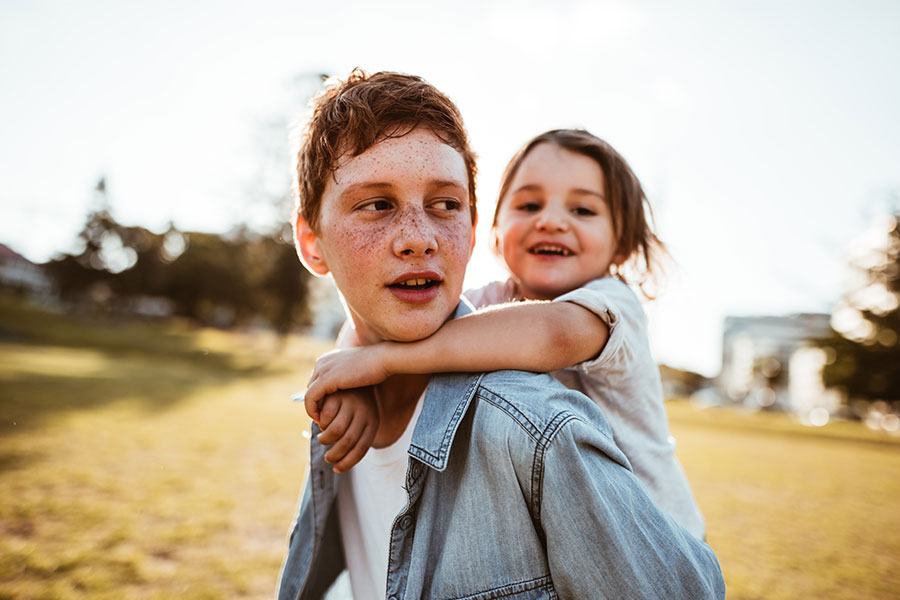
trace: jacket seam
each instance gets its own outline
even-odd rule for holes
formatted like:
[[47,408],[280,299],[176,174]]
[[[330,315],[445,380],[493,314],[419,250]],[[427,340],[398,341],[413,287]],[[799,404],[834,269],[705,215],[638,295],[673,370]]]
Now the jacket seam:
[[[538,427],[522,412],[515,408],[514,404],[509,402],[502,396],[491,391],[481,386],[476,393],[476,397],[485,401],[507,414],[521,429],[531,437],[534,442],[539,444],[541,441],[541,433]],[[524,421],[528,426],[523,425]]]
[[544,588],[549,588],[553,593],[552,584],[552,579],[548,574],[534,579],[519,582],[515,582],[468,595],[449,598],[446,600],[492,600],[509,597],[519,593]]
[[546,538],[541,516],[545,456],[546,452],[559,430],[569,422],[576,419],[574,414],[564,411],[556,415],[548,424],[535,448],[532,466],[532,474],[531,505],[532,519],[535,525],[542,544],[546,547]]

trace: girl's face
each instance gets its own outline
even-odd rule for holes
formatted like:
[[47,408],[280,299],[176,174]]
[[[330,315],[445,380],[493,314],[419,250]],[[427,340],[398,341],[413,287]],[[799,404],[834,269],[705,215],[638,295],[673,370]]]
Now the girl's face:
[[591,280],[607,275],[613,262],[619,262],[612,218],[605,197],[605,178],[602,169],[593,159],[551,143],[542,143],[531,150],[521,164],[501,202],[495,230],[497,246],[522,294],[527,299],[550,299],[582,286]]

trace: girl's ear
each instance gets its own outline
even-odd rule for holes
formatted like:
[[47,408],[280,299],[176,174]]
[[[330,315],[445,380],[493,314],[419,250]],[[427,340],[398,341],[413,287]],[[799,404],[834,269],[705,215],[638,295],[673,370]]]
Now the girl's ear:
[[502,257],[502,253],[500,243],[500,238],[496,224],[490,228],[490,246],[493,253],[498,256]]
[[319,238],[307,221],[302,216],[298,215],[295,228],[295,236],[297,248],[303,263],[310,272],[318,276],[323,276],[330,273],[321,251]]

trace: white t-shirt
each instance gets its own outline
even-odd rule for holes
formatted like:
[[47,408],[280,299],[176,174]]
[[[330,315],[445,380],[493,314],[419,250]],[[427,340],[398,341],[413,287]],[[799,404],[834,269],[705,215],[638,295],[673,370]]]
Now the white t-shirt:
[[385,594],[389,553],[390,535],[394,519],[407,506],[408,496],[404,488],[408,463],[408,451],[415,426],[422,408],[424,393],[417,402],[412,418],[400,438],[390,446],[383,448],[371,448],[360,462],[339,478],[337,500],[345,559],[355,600],[383,600]]
[[[675,455],[675,440],[670,436],[658,367],[650,352],[646,316],[636,295],[624,282],[612,277],[604,277],[590,282],[582,287],[557,297],[553,300],[574,302],[596,314],[609,327],[610,336],[602,352],[594,359],[552,373],[563,384],[592,398],[603,409],[617,444],[631,462],[635,475],[646,485],[653,500],[692,534],[702,539],[705,533],[705,524],[684,473]],[[509,280],[503,282],[494,282],[482,288],[465,292],[465,296],[478,308],[521,300],[514,282]]]

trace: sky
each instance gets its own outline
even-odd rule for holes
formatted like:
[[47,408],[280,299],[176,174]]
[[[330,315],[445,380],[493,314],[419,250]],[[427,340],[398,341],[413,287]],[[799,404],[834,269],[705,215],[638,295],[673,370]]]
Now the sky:
[[281,149],[286,123],[301,117],[306,97],[317,88],[317,74],[346,75],[353,67],[418,73],[446,93],[459,105],[479,159],[479,241],[466,282],[473,287],[506,274],[486,244],[500,174],[509,157],[530,137],[554,127],[584,127],[611,143],[630,163],[649,195],[659,233],[677,263],[662,297],[646,305],[657,360],[715,376],[719,367],[724,316],[828,312],[843,292],[847,247],[881,215],[900,203],[900,3],[893,1],[567,1],[555,2],[460,0],[440,6],[421,2],[192,1],[160,2],[3,0],[0,11],[0,241],[36,262],[70,249],[95,199],[92,189],[104,175],[113,214],[121,222],[162,231],[170,221],[185,230],[226,231],[238,223],[263,224],[274,219],[269,194],[287,179],[292,165]]

